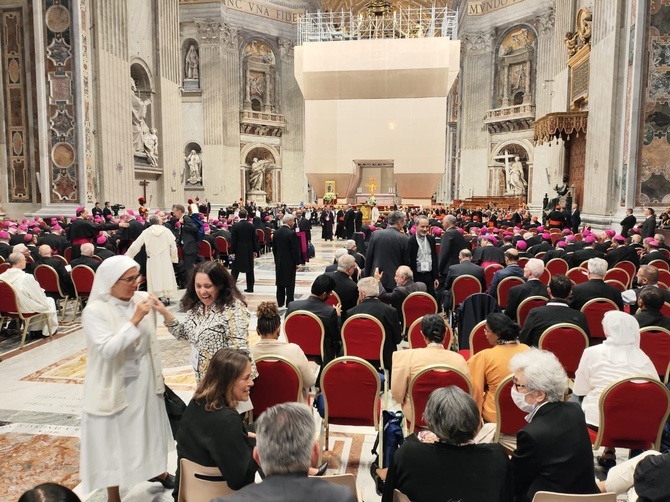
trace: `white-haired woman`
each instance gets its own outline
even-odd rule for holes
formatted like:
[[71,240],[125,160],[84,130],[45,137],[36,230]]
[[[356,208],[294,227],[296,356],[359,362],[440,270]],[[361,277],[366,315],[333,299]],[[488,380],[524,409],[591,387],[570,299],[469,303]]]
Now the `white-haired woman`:
[[138,264],[126,255],[107,258],[98,268],[88,304],[82,316],[84,330],[87,340],[88,356],[84,386],[84,401],[82,419],[80,475],[85,493],[106,486],[110,502],[120,502],[119,487],[129,487],[144,480],[160,481],[166,489],[174,486],[174,478],[166,472],[167,456],[171,441],[171,433],[163,397],[164,388],[158,344],[156,338],[156,318],[153,307],[159,301],[146,293],[135,291],[140,278]]
[[[643,375],[658,379],[658,375],[651,360],[639,347],[640,343],[639,324],[635,317],[620,311],[610,311],[605,314],[602,324],[606,339],[602,344],[587,348],[584,352],[575,375],[575,382],[572,390],[576,396],[583,396],[582,407],[588,425],[593,428],[598,428],[600,419],[599,406],[600,396],[606,387],[618,379],[634,375]],[[598,459],[598,463],[606,469],[613,467],[616,463],[616,457],[614,448],[606,447],[604,452]]]
[[563,367],[554,354],[534,348],[514,356],[510,362],[513,378],[512,397],[517,407],[530,414],[525,418],[529,423],[517,433],[517,447],[512,456],[515,498],[516,502],[531,502],[537,490],[573,494],[591,494],[600,492],[595,482],[592,448],[584,416],[577,403],[562,402],[568,386],[568,378]]

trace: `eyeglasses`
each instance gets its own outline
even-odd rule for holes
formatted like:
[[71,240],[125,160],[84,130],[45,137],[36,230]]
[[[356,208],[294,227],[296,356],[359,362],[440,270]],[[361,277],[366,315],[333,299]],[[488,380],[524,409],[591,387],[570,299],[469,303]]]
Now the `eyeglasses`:
[[515,379],[513,379],[513,384],[517,391],[520,389],[527,389],[527,386],[523,384],[517,383],[519,382]]
[[143,277],[140,273],[137,275],[125,278],[120,278],[119,281],[122,281],[128,284],[136,283],[141,281]]

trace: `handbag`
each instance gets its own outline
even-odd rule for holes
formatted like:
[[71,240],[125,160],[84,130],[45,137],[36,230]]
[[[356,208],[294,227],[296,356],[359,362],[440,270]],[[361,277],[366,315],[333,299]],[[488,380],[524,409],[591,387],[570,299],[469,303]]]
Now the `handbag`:
[[176,438],[182,416],[187,406],[183,400],[170,388],[166,385],[164,385],[165,389],[163,396],[164,398],[166,409],[173,437]]

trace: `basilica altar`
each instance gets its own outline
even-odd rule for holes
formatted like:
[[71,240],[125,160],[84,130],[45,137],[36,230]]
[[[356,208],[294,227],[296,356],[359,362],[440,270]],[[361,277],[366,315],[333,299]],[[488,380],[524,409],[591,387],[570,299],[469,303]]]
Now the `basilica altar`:
[[[376,193],[373,195],[376,202],[377,206],[392,206],[395,204],[396,200],[395,194],[391,193]],[[357,193],[355,199],[355,204],[359,205],[364,204],[371,198],[371,194],[367,193]]]

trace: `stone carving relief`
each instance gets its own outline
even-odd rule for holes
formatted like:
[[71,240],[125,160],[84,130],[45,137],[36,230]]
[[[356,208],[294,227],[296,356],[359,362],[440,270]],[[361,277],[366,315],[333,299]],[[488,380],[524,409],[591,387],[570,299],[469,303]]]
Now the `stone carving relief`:
[[465,50],[470,55],[479,55],[491,52],[494,35],[493,31],[481,31],[476,33],[468,33],[464,34],[462,39],[465,43]]
[[280,42],[281,59],[283,63],[293,63],[294,48],[292,40],[286,39],[282,39]]
[[265,112],[272,112],[274,108],[276,92],[274,84],[276,80],[275,57],[274,52],[268,43],[255,39],[246,44],[242,50],[242,61],[244,84],[244,109]]
[[145,135],[149,134],[150,130],[146,122],[146,119],[148,108],[151,104],[151,98],[143,99],[138,95],[138,91],[135,82],[132,78],[130,79],[131,91],[132,121],[133,145],[135,153],[142,153],[145,151],[144,140]]
[[555,10],[552,6],[543,13],[537,14],[534,20],[534,24],[538,33],[542,35],[548,35],[554,32],[555,22]]
[[532,29],[527,26],[518,26],[508,31],[500,43],[499,51],[498,82],[498,105],[502,107],[515,106],[532,103],[532,76],[534,68],[534,60],[535,54],[534,47],[536,38]]
[[574,56],[583,46],[590,46],[590,41],[592,33],[592,15],[588,8],[583,7],[578,12],[576,18],[576,31],[572,32],[567,32],[564,39],[564,43],[569,57]]

